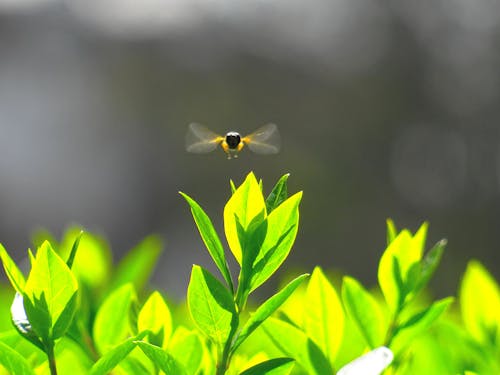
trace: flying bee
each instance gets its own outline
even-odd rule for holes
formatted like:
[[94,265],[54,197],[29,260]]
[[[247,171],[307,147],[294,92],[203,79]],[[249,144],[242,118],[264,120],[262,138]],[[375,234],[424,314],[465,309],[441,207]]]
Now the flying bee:
[[252,151],[259,154],[274,154],[279,152],[280,146],[280,142],[279,133],[276,125],[271,123],[263,126],[247,136],[242,137],[238,132],[230,131],[224,136],[218,134],[210,130],[204,126],[196,123],[191,123],[188,127],[188,131],[186,137],[186,151],[194,153],[207,153],[215,150],[219,144],[229,159],[238,157],[238,153],[246,146]]

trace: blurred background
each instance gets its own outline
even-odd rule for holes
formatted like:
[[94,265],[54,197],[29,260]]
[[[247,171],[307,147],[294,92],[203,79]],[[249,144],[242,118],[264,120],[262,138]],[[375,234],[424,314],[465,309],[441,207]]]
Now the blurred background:
[[[449,246],[432,285],[438,294],[454,293],[468,258],[477,257],[500,279],[499,253],[500,201],[500,3],[489,0],[422,0],[414,2],[357,0],[270,1],[192,0],[0,0],[0,241],[18,259],[25,256],[33,230],[43,226],[59,236],[69,224],[78,223],[109,238],[116,260],[148,233],[160,233],[168,242],[153,282],[176,298],[184,296],[192,263],[210,264],[186,204],[177,193],[180,189],[193,197],[206,209],[222,234],[222,208],[229,195],[229,178],[239,184],[251,169],[262,179],[267,193],[281,175],[290,172],[289,192],[304,190],[298,239],[284,268],[310,270],[316,264],[351,274],[372,286],[376,281],[376,264],[385,246],[385,220],[392,217],[398,226],[416,230],[424,220],[430,221],[429,245],[446,236]],[[220,150],[208,155],[187,154],[183,148],[187,124],[197,121],[222,134],[231,129],[245,134],[268,122],[277,123],[282,137],[282,152],[274,156],[258,156],[244,149],[239,159],[228,161]]]

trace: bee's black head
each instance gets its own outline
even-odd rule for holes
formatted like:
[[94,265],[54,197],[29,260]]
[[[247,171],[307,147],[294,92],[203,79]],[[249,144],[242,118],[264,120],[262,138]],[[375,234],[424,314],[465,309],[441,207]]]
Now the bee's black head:
[[226,134],[225,140],[229,148],[233,150],[237,148],[241,141],[241,137],[239,133],[232,131]]

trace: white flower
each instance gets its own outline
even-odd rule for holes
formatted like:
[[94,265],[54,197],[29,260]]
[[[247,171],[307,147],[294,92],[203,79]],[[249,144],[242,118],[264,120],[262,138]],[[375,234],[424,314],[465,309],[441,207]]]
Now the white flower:
[[382,346],[373,350],[358,358],[352,361],[340,369],[337,373],[337,375],[378,375],[391,364],[393,357],[392,351],[386,347]]
[[26,314],[24,306],[23,297],[20,293],[16,292],[13,302],[11,306],[11,314],[12,320],[14,324],[22,333],[26,334],[31,331],[31,325]]

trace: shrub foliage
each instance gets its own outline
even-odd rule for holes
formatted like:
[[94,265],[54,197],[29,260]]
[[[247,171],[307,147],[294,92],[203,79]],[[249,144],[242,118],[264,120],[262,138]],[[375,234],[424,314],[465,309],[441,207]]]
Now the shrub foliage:
[[299,229],[299,209],[302,193],[288,194],[287,174],[278,181],[267,197],[263,193],[263,184],[251,172],[239,187],[231,182],[231,195],[223,210],[224,232],[228,249],[236,261],[234,269],[230,269],[225,247],[210,218],[195,200],[183,193],[201,238],[217,269],[216,275],[199,265],[192,267],[185,303],[171,303],[161,291],[151,290],[148,281],[164,246],[158,236],[149,236],[136,246],[117,264],[113,264],[109,245],[97,235],[71,227],[59,242],[46,232],[36,232],[33,241],[35,251],[28,250],[29,270],[26,276],[1,244],[0,256],[9,284],[0,286],[0,374],[124,374],[211,375],[234,374],[248,375],[317,374],[500,374],[500,288],[487,269],[476,260],[470,260],[461,282],[457,299],[450,297],[434,300],[426,287],[440,263],[447,242],[443,239],[426,251],[427,223],[414,234],[406,229],[398,231],[392,221],[387,221],[387,248],[382,252],[378,266],[378,286],[369,289],[354,277],[333,275],[318,266],[309,274],[296,275],[260,304],[255,304],[250,295],[265,283],[283,264],[291,250]]

